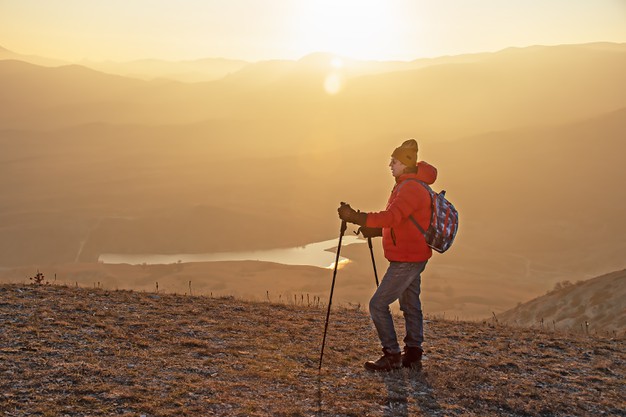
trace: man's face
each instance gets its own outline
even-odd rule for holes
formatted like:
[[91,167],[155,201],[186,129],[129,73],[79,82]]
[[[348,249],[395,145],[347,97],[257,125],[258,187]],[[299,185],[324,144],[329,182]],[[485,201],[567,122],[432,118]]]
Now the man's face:
[[395,158],[392,157],[390,161],[389,166],[391,169],[392,175],[396,178],[398,178],[404,171],[406,167],[405,165]]

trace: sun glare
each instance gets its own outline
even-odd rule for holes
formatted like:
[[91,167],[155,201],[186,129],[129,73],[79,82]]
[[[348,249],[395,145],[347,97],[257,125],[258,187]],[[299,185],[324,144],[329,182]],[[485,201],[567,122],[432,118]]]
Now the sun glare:
[[331,67],[336,69],[340,69],[343,68],[343,61],[342,59],[338,57],[334,57],[331,61]]
[[347,57],[361,59],[379,59],[391,45],[394,29],[392,11],[392,6],[383,0],[353,0],[347,1],[317,0],[313,2],[304,2],[300,11],[301,15],[298,32],[299,36],[295,39],[296,45],[303,55],[315,51],[324,51]]
[[330,67],[331,71],[326,77],[324,81],[324,89],[327,94],[333,95],[339,93],[342,88],[343,84],[341,75],[341,71],[343,67],[343,60],[338,57],[334,57],[330,62]]
[[337,94],[341,90],[342,84],[341,79],[339,75],[334,73],[330,73],[326,78],[324,84],[324,88],[327,93],[332,95]]

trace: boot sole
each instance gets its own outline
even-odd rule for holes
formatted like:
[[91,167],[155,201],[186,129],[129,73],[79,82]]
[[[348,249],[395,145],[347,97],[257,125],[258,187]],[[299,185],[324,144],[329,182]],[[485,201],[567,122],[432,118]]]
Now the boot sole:
[[402,365],[398,365],[397,367],[381,368],[374,366],[376,365],[366,363],[364,366],[365,369],[372,372],[388,372],[402,368]]

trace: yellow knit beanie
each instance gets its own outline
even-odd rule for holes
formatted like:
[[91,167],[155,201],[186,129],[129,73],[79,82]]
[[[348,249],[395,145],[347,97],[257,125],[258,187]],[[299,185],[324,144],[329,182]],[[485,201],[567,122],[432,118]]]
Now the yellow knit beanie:
[[414,167],[417,163],[417,159],[418,145],[416,139],[409,139],[404,141],[401,146],[396,148],[393,152],[391,156],[399,161],[408,167]]

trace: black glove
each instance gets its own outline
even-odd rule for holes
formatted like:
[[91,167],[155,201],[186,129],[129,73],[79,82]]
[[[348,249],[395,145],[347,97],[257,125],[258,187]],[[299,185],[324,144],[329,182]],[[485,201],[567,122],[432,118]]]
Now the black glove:
[[363,226],[361,226],[357,231],[357,236],[360,232],[365,238],[372,238],[382,236],[382,228],[374,228]]
[[350,205],[342,202],[340,206],[337,211],[340,219],[349,223],[352,223],[364,226],[366,221],[367,213],[361,213],[360,211],[356,211],[350,207]]

